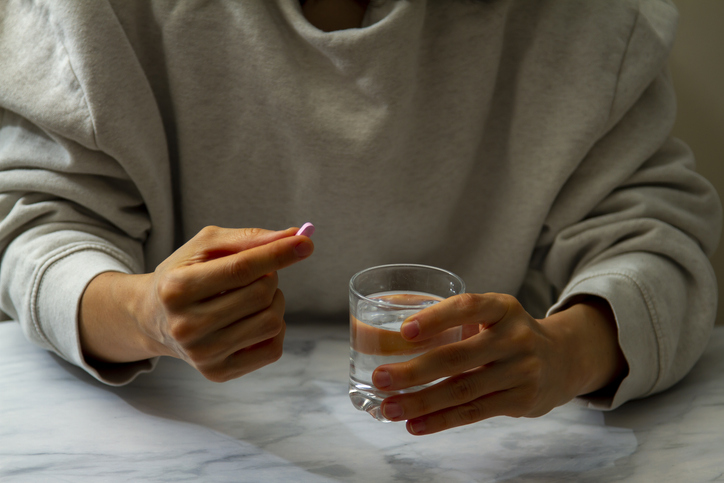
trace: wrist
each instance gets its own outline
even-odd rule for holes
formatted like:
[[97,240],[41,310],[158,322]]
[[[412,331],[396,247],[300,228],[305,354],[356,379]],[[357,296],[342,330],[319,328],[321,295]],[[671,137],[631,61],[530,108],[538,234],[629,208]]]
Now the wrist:
[[569,379],[573,385],[571,392],[577,396],[595,393],[599,395],[613,395],[629,370],[625,358],[618,342],[618,330],[614,314],[608,302],[602,298],[590,296],[582,296],[575,299],[563,310],[553,315],[547,319],[556,330],[563,352],[572,355],[566,364],[570,372]]
[[137,275],[118,272],[104,272],[95,277],[87,286],[81,300],[79,319],[79,327],[81,346],[85,358],[103,363],[117,363],[138,361],[162,355],[142,326],[144,301],[145,275]]

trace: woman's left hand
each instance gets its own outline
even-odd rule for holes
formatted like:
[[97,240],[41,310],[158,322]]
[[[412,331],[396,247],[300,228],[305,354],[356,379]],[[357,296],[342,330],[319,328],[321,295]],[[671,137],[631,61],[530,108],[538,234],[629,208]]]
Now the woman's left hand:
[[532,417],[540,416],[576,397],[607,387],[619,381],[626,371],[626,363],[618,344],[616,324],[609,305],[604,299],[587,298],[548,318],[537,320],[528,314],[514,297],[500,294],[462,294],[448,299],[418,313],[406,320],[401,329],[403,337],[412,341],[423,340],[451,327],[462,325],[467,336],[462,341],[436,348],[407,362],[380,366],[373,373],[375,387],[388,391],[397,390],[428,383],[447,376],[443,381],[417,392],[392,396],[382,402],[382,413],[389,419],[395,421],[407,420],[407,430],[415,435],[428,434],[479,421],[495,416]]

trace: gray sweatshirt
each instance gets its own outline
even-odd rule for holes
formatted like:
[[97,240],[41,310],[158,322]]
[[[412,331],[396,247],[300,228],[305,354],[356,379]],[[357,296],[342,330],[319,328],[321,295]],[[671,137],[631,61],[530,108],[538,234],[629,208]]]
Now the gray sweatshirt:
[[29,340],[66,358],[109,384],[125,384],[155,361],[119,365],[100,372],[85,363],[78,344],[78,302],[88,281],[103,271],[148,272],[205,225],[278,229],[314,221],[316,251],[312,258],[279,273],[289,313],[346,318],[348,280],[356,271],[379,263],[412,262],[441,266],[463,276],[470,292],[515,293],[534,316],[552,313],[577,294],[595,294],[611,304],[630,371],[613,398],[587,402],[606,409],[664,389],[683,377],[702,353],[715,319],[716,283],[708,258],[719,240],[722,207],[712,186],[694,171],[693,156],[684,144],[668,137],[675,115],[674,94],[664,67],[675,31],[676,11],[667,1],[512,1],[392,0],[373,2],[361,28],[323,33],[305,21],[297,0],[187,1],[109,0],[0,0],[0,301],[0,310],[21,324]]

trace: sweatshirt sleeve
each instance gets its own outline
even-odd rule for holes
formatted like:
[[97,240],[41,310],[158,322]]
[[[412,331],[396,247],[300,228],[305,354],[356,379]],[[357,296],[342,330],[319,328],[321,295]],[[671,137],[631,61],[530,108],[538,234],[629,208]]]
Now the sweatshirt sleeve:
[[[106,3],[99,2],[5,2],[0,9],[0,254],[0,309],[4,318],[18,320],[28,340],[79,366],[104,383],[117,385],[129,382],[140,372],[152,370],[156,360],[93,367],[85,360],[79,343],[78,312],[81,297],[88,283],[101,272],[141,273],[158,262],[159,255],[169,248],[168,236],[160,224],[153,244],[152,219],[168,219],[170,192],[162,174],[167,170],[164,135],[143,75]],[[92,35],[108,37],[106,44]],[[146,146],[152,140],[158,148]]]
[[669,137],[675,114],[674,91],[664,65],[675,25],[673,15],[642,10],[639,15],[623,58],[609,123],[604,133],[560,192],[547,221],[543,271],[560,295],[548,314],[556,312],[578,295],[593,295],[608,300],[616,320],[620,345],[629,367],[629,372],[612,397],[582,397],[579,401],[594,408],[612,409],[627,401],[663,391],[684,377],[705,350],[715,319],[717,303],[717,282],[708,258],[716,249],[721,229],[721,203],[712,185],[696,173],[693,155],[685,144]]
[[4,249],[0,266],[0,310],[20,323],[27,338],[38,345],[81,367],[98,379],[109,384],[119,384],[130,381],[138,373],[152,369],[154,361],[143,361],[131,364],[107,365],[102,372],[86,362],[81,351],[77,322],[79,303],[86,286],[98,274],[108,271],[139,273],[143,268],[142,242],[148,227],[148,219],[139,196],[110,159],[67,141],[56,141],[26,120],[8,111],[0,111],[0,245]]

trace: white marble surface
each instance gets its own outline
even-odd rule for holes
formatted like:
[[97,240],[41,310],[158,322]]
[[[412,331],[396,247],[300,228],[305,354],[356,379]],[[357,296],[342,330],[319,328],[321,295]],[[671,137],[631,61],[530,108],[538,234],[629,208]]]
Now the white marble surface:
[[597,482],[620,481],[645,482],[693,482],[724,481],[724,327],[717,329],[704,357],[684,381],[668,392],[605,414],[568,404],[539,419],[496,418],[479,424],[425,437],[411,437],[400,423],[382,424],[353,408],[347,397],[348,335],[346,324],[289,325],[285,355],[275,364],[231,383],[211,384],[179,360],[164,359],[154,373],[142,375],[133,384],[119,388],[104,386],[70,365],[26,342],[17,323],[0,323],[0,482],[208,481],[293,482],[355,481],[444,482],[492,481],[501,482]]

